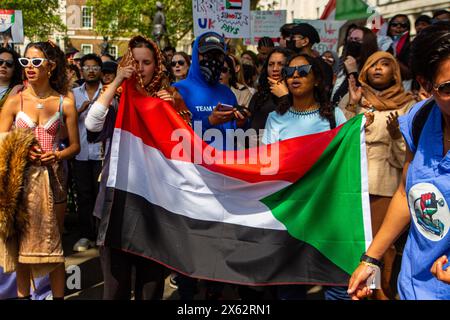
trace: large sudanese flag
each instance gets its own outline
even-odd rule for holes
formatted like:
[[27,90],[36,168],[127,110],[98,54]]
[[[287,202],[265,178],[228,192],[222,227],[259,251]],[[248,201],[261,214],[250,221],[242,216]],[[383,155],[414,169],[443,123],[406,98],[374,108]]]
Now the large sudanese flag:
[[[252,148],[246,151],[218,151],[205,144],[166,102],[156,98],[137,96],[131,84],[126,80],[117,118],[112,144],[110,170],[107,186],[114,189],[110,227],[116,229],[114,236],[109,237],[108,245],[154,260],[188,276],[231,283],[254,285],[285,284],[325,284],[346,285],[362,254],[372,239],[366,166],[363,116],[354,118],[338,128],[322,133],[290,139],[268,146],[268,150]],[[240,162],[228,161],[235,156]]]

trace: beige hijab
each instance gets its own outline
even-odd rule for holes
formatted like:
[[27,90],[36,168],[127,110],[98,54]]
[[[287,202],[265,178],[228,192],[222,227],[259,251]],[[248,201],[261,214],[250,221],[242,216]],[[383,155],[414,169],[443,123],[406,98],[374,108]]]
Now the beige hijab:
[[[390,53],[382,51],[377,51],[368,58],[361,71],[358,79],[361,84],[364,98],[369,105],[379,111],[400,109],[406,104],[410,102],[414,99],[411,93],[404,90],[402,83],[399,64],[396,60]],[[368,79],[368,69],[379,60],[384,58],[388,59],[392,62],[394,70],[394,77],[395,83],[390,87],[382,91],[379,91],[370,86]]]

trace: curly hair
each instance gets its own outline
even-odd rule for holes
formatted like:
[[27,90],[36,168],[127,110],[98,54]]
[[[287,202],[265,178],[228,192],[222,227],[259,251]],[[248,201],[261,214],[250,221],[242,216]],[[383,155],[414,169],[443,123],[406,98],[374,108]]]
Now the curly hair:
[[[303,57],[312,67],[311,69],[315,78],[317,85],[314,86],[313,92],[314,98],[319,104],[319,114],[322,118],[327,120],[331,122],[334,117],[334,108],[331,103],[329,93],[325,85],[325,77],[324,72],[321,66],[321,62],[318,58],[312,57],[306,54],[296,54],[288,58],[286,65],[287,67],[295,59],[299,57]],[[293,103],[293,98],[291,93],[289,93],[289,104],[278,104],[276,111],[281,114],[285,114]]]
[[23,69],[18,60],[20,56],[17,52],[13,50],[8,48],[0,47],[0,54],[5,53],[7,53],[11,55],[13,60],[14,66],[13,75],[11,79],[9,84],[9,88],[13,88],[15,85],[22,84],[23,80]]
[[67,64],[64,53],[57,45],[50,41],[40,42],[29,43],[25,50],[26,53],[29,48],[35,48],[41,51],[47,59],[55,64],[55,69],[51,73],[51,75],[49,79],[50,85],[54,90],[63,95],[65,95],[68,93],[69,85],[69,81],[66,75]]
[[432,84],[440,66],[443,61],[450,58],[450,24],[448,23],[440,23],[429,26],[421,31],[412,42],[410,57],[410,63],[414,75],[423,77],[429,84]]

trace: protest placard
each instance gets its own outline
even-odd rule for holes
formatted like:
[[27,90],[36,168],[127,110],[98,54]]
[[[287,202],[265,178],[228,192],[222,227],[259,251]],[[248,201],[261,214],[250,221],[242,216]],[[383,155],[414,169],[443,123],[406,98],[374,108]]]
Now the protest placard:
[[8,43],[23,43],[24,39],[23,25],[22,12],[21,10],[14,10],[0,9],[0,42],[4,42],[6,37]]
[[193,11],[194,33],[196,37],[205,32],[210,31],[214,31],[228,38],[250,38],[250,0],[193,0]]
[[257,44],[258,40],[263,37],[270,37],[274,42],[278,42],[278,39],[280,35],[280,29],[282,25],[286,23],[286,18],[287,14],[286,10],[275,10],[271,11],[251,11],[251,44]]
[[294,19],[294,23],[307,23],[311,25],[318,31],[321,41],[320,43],[314,45],[313,48],[322,54],[324,52],[328,50],[337,51],[338,47],[339,35],[339,31],[342,26],[347,22],[345,21],[316,20]]

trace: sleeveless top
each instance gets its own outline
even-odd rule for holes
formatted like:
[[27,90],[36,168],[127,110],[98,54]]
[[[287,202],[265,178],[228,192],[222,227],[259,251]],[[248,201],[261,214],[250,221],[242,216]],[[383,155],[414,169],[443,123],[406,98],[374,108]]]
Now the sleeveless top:
[[48,152],[53,150],[57,150],[58,145],[59,141],[59,135],[60,129],[64,124],[63,117],[63,113],[62,106],[64,97],[61,95],[60,97],[59,110],[44,124],[43,125],[35,123],[23,110],[23,99],[22,94],[20,91],[21,105],[21,110],[17,114],[15,120],[15,126],[18,128],[27,128],[31,129],[34,133],[43,151],[44,152]]
[[421,101],[414,106],[408,114],[399,118],[400,128],[407,144],[414,154],[414,158],[409,165],[406,182],[406,190],[411,220],[407,242],[403,254],[401,269],[398,280],[398,286],[400,297],[407,300],[417,299],[422,300],[441,299],[450,300],[450,286],[435,278],[430,271],[431,267],[435,260],[445,254],[449,257],[450,251],[450,237],[449,233],[450,219],[449,203],[450,199],[450,151],[443,156],[443,143],[442,114],[437,104],[435,103],[423,128],[417,146],[413,145],[412,130],[414,116],[426,101]]

